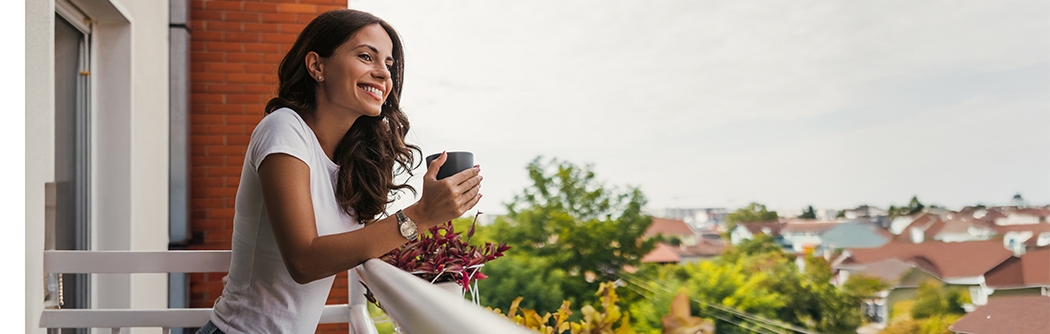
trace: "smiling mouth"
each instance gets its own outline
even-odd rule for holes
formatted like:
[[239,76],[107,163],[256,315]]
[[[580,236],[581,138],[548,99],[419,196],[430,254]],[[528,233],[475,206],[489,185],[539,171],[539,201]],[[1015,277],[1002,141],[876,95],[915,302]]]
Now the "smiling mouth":
[[367,85],[359,85],[360,88],[371,95],[378,100],[382,100],[382,90],[379,89],[373,86]]

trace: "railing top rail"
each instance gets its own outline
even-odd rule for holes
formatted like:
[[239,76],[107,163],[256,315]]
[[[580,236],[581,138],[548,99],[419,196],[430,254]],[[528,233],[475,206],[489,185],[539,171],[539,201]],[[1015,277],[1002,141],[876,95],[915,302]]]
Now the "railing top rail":
[[187,273],[210,272],[228,272],[231,259],[231,250],[172,251],[69,251],[49,250],[44,252],[44,273]]
[[384,307],[387,314],[407,333],[450,333],[463,334],[484,333],[531,334],[532,332],[508,320],[465,300],[459,295],[448,292],[377,259],[370,259],[358,268],[358,273]]

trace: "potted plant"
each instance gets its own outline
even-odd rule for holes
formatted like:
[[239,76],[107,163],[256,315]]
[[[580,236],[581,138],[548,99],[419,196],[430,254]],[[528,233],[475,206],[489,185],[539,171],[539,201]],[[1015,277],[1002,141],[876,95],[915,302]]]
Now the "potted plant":
[[[462,296],[465,291],[470,291],[472,300],[479,304],[477,286],[477,281],[487,277],[480,271],[483,264],[501,257],[510,247],[501,242],[497,244],[488,242],[478,245],[473,245],[469,243],[476,231],[477,218],[483,212],[478,212],[465,235],[456,231],[452,221],[434,226],[414,240],[381,256],[381,260],[434,284],[456,285]],[[373,303],[378,304],[366,286],[366,297]]]

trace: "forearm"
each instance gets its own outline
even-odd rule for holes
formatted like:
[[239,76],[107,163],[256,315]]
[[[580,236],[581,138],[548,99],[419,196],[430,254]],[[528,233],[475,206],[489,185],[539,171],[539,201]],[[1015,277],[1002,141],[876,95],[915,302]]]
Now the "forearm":
[[[400,234],[397,218],[392,215],[371,223],[360,229],[354,231],[315,237],[308,246],[290,255],[285,260],[286,266],[295,281],[303,284],[349,270],[372,258],[377,258],[390,251],[410,241]],[[420,233],[435,223],[427,221],[416,221],[424,217],[416,212],[416,205],[407,207],[404,211],[409,218],[416,222]]]

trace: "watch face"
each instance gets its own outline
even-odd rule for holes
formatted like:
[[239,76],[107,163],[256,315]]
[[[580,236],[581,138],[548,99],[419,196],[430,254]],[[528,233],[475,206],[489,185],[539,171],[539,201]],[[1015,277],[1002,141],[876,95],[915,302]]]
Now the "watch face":
[[406,220],[406,222],[400,225],[400,231],[403,236],[408,237],[409,237],[416,234],[416,227],[414,223],[408,222]]

